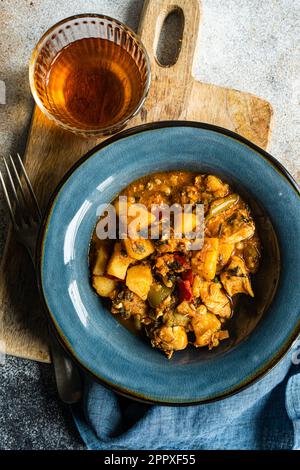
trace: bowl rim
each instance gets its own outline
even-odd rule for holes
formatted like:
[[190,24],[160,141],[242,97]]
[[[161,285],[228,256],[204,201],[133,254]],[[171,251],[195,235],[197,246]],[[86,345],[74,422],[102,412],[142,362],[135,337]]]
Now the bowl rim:
[[168,120],[170,121],[160,121],[139,125],[132,128],[126,129],[106,139],[81,156],[64,175],[61,180],[52,193],[44,212],[42,221],[39,230],[36,248],[36,266],[38,286],[45,314],[51,330],[65,351],[79,367],[82,370],[99,383],[109,389],[128,398],[143,403],[170,406],[190,406],[215,402],[222,399],[232,396],[244,390],[258,381],[268,374],[289,351],[300,333],[300,323],[295,328],[289,338],[286,339],[283,347],[265,365],[262,370],[256,372],[250,377],[246,381],[240,380],[236,387],[215,397],[193,401],[179,402],[171,402],[147,398],[138,394],[131,390],[125,389],[110,382],[95,374],[80,362],[74,350],[56,323],[51,313],[48,308],[43,288],[42,279],[42,271],[43,247],[48,225],[56,199],[64,185],[76,169],[96,153],[106,147],[122,139],[136,135],[143,132],[166,128],[189,127],[212,131],[233,139],[249,147],[253,150],[277,171],[281,177],[285,178],[300,200],[300,187],[286,168],[274,157],[265,150],[261,148],[244,137],[228,129],[211,124],[195,121]]

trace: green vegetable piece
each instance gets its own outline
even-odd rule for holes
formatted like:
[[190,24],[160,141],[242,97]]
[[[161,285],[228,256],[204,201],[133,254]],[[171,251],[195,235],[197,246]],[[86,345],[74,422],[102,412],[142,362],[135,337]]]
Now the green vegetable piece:
[[154,308],[158,307],[163,301],[172,291],[173,289],[161,284],[157,283],[153,283],[150,288],[150,290],[148,294],[148,301],[151,307]]
[[224,211],[227,210],[233,206],[238,201],[239,197],[237,194],[232,194],[224,198],[220,199],[219,199],[217,204],[211,207],[205,219],[206,222],[210,220],[212,218]]

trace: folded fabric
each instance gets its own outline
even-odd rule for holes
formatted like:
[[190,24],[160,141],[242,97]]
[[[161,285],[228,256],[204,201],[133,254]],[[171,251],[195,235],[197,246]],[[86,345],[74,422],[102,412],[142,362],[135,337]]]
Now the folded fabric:
[[88,449],[122,450],[129,449],[159,450],[163,449],[176,450],[252,449],[250,450],[300,449],[300,366],[292,363],[292,357],[295,357],[295,351],[291,350],[266,376],[253,385],[241,392],[223,400],[208,404],[182,407],[168,406],[155,406],[143,404],[121,397],[85,376],[85,389],[83,403],[72,408],[76,425]]

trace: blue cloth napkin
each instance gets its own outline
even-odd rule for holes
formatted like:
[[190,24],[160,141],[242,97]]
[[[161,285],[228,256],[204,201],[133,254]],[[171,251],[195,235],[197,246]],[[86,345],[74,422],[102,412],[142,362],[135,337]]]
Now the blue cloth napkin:
[[182,407],[145,405],[121,397],[86,377],[83,404],[73,407],[73,415],[79,431],[89,450],[123,450],[132,449],[163,450],[211,450],[248,449],[253,450],[300,449],[300,366],[296,364],[300,358],[300,351],[292,350],[264,378],[245,390],[231,397],[210,404]]

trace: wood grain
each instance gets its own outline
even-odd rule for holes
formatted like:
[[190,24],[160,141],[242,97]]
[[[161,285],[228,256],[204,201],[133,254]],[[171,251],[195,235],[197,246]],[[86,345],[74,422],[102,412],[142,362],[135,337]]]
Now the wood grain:
[[[186,119],[206,122],[222,126],[237,132],[265,149],[269,143],[272,115],[272,109],[269,103],[251,94],[196,81],[192,75],[192,67],[201,14],[198,0],[146,0],[140,24],[139,33],[148,51],[151,63],[152,83],[148,98],[140,114],[131,121],[130,126],[161,120]],[[45,321],[41,311],[34,274],[28,258],[23,249],[16,244],[10,230],[1,266],[0,277],[0,314],[2,321],[2,337],[6,344],[6,350],[8,354],[46,362],[50,362]],[[25,155],[25,164],[42,207],[44,208],[51,193],[64,174],[77,159],[103,139],[84,139],[62,130],[50,121],[35,107]],[[176,8],[182,9],[185,23],[180,52],[176,64],[170,67],[161,67],[156,57],[156,49],[162,25],[168,14]]]

